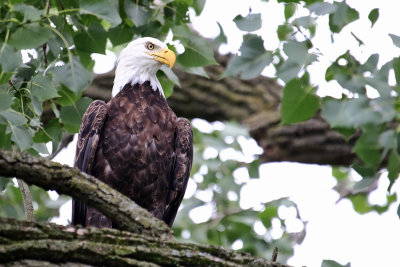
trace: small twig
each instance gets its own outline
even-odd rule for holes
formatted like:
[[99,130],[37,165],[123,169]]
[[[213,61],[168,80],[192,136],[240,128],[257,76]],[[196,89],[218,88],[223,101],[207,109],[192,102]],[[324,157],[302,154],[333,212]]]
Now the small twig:
[[65,148],[69,145],[69,143],[73,141],[74,135],[72,134],[63,134],[61,142],[59,145],[59,146],[55,152],[46,157],[46,159],[53,160],[59,153],[59,152]]
[[9,80],[9,83],[16,92],[17,90],[12,81],[13,80]]
[[46,15],[49,15],[50,5],[50,0],[46,0]]
[[25,213],[28,221],[35,221],[34,215],[34,211],[32,201],[32,196],[30,192],[29,186],[22,180],[21,179],[17,179],[18,185],[20,189],[22,195],[24,206]]
[[278,249],[276,246],[273,251],[272,257],[271,261],[272,259],[272,262],[276,262],[277,261],[278,253]]
[[57,1],[59,4],[61,8],[61,10],[64,10],[65,9],[63,4],[61,0],[57,0]]
[[48,65],[47,56],[47,51],[46,53],[47,45],[45,42],[42,47],[43,49],[44,58],[45,68],[46,69]]

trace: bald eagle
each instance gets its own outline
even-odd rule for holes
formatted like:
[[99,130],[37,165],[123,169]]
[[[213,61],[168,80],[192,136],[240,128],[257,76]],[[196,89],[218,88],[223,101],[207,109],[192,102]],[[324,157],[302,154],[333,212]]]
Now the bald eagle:
[[[185,192],[192,164],[193,152],[193,134],[190,122],[186,119],[178,118],[168,105],[161,86],[156,76],[157,70],[164,64],[172,68],[175,62],[176,56],[164,43],[154,38],[147,37],[132,41],[121,52],[118,60],[111,100],[107,103],[99,100],[93,101],[84,114],[78,137],[75,159],[75,166],[81,170],[96,177],[127,196],[156,217],[162,220],[171,227]],[[99,212],[80,201],[74,200],[72,212],[72,225],[103,227],[119,227],[112,224],[112,218],[108,218]]]

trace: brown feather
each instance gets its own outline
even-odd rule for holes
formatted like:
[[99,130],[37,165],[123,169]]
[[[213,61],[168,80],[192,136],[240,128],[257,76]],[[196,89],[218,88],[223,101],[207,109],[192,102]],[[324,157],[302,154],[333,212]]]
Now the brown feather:
[[[193,136],[192,129],[189,122],[185,119],[178,119],[168,105],[166,100],[146,82],[142,85],[136,84],[132,86],[128,84],[97,113],[102,114],[106,110],[106,116],[100,115],[92,115],[94,108],[89,107],[85,114],[80,133],[77,148],[76,161],[78,166],[82,160],[82,155],[89,151],[89,169],[82,169],[108,184],[115,189],[129,197],[138,204],[146,209],[156,217],[163,220],[170,226],[172,225],[186,188],[192,162],[193,146],[192,148]],[[108,221],[98,213],[89,208],[85,218],[86,226],[108,226]],[[102,118],[103,123],[94,122],[94,118]],[[87,136],[93,132],[95,137],[89,140]],[[101,105],[96,103],[96,107]]]

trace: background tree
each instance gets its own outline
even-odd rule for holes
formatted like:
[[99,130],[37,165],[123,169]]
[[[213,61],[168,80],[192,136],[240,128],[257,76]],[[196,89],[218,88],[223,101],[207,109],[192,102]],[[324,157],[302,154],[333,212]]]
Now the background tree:
[[[347,169],[333,167],[333,173],[338,181],[337,189],[342,196],[351,200],[356,211],[364,213],[373,210],[384,212],[396,198],[395,194],[387,194],[388,203],[385,207],[370,205],[366,199],[375,186],[383,169],[388,169],[390,184],[388,192],[398,176],[400,159],[398,145],[397,113],[400,72],[400,58],[393,58],[386,62],[379,62],[379,54],[373,54],[365,61],[360,61],[349,51],[334,60],[324,75],[327,81],[335,81],[341,86],[341,98],[321,97],[315,93],[321,89],[310,81],[310,66],[324,56],[314,40],[316,29],[321,23],[328,23],[333,40],[345,27],[359,19],[359,12],[345,2],[305,1],[278,1],[283,7],[285,21],[276,30],[281,44],[273,51],[265,49],[263,38],[253,33],[262,27],[261,15],[250,10],[247,16],[238,15],[234,20],[237,27],[245,33],[238,55],[218,55],[218,47],[227,41],[222,26],[220,36],[207,41],[190,28],[189,8],[199,15],[206,1],[83,1],[1,1],[0,54],[0,145],[3,149],[28,152],[36,156],[53,157],[66,142],[68,136],[78,131],[82,115],[92,98],[109,98],[112,76],[108,74],[97,76],[92,84],[93,53],[105,53],[106,49],[117,51],[136,36],[150,36],[170,40],[171,48],[178,51],[176,75],[164,67],[159,77],[171,106],[183,117],[225,121],[223,128],[217,122],[208,133],[195,130],[195,162],[191,182],[199,190],[195,197],[185,200],[174,230],[179,238],[230,247],[237,241],[243,242],[243,250],[262,256],[271,257],[273,246],[279,247],[281,262],[293,254],[293,244],[301,241],[305,233],[289,234],[285,231],[285,222],[276,214],[280,205],[297,207],[291,200],[282,199],[266,204],[262,210],[244,210],[239,206],[241,188],[245,183],[233,179],[233,172],[241,167],[246,169],[252,178],[259,178],[258,169],[260,162],[285,161],[338,165],[345,165]],[[11,181],[2,179],[3,197],[1,201],[3,215],[22,218],[21,198]],[[51,217],[63,198],[53,203],[42,189],[32,188],[37,206],[36,219],[46,220]],[[252,136],[263,149],[260,154],[224,159],[221,150],[245,156],[244,141]],[[212,206],[213,214],[209,220],[199,225],[193,223],[188,212],[204,205]],[[277,241],[270,237],[273,218],[280,221],[284,236]],[[379,9],[372,9],[368,16],[372,28],[379,18]],[[350,178],[350,168],[356,171],[364,178],[355,185]],[[273,78],[267,78],[259,75],[268,66],[276,70]],[[264,236],[254,231],[255,224],[262,224],[268,232]],[[393,44],[399,47],[400,37],[392,34]],[[389,73],[394,73],[395,83],[389,82]],[[377,97],[369,97],[370,90],[376,90]],[[46,145],[49,141],[53,145],[50,152]],[[362,47],[363,41],[353,34]],[[28,57],[23,60],[20,50]]]

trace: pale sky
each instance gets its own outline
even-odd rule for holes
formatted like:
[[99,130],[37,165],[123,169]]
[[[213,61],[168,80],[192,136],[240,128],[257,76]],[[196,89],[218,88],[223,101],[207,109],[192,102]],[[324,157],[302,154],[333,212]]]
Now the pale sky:
[[[354,211],[349,200],[343,200],[337,203],[339,196],[332,188],[336,185],[329,166],[308,165],[295,163],[268,163],[260,166],[260,180],[250,182],[241,190],[241,208],[260,206],[260,203],[284,197],[288,197],[297,203],[302,218],[307,221],[306,236],[302,244],[295,247],[295,254],[287,263],[296,266],[320,267],[322,259],[333,259],[342,264],[350,262],[352,267],[374,267],[378,266],[393,267],[400,267],[400,256],[398,256],[400,245],[400,221],[396,212],[399,202],[392,204],[388,212],[381,215],[373,212],[361,216]],[[361,20],[345,30],[340,36],[335,37],[335,44],[330,43],[329,30],[318,27],[315,43],[324,55],[319,62],[308,69],[312,74],[312,82],[324,87],[318,92],[322,95],[337,95],[339,88],[335,83],[326,83],[323,78],[326,69],[330,62],[348,49],[360,60],[364,61],[373,53],[379,53],[381,57],[380,65],[399,54],[400,50],[393,45],[387,33],[400,34],[400,19],[399,15],[400,3],[396,0],[367,1],[357,0],[347,0],[348,4],[360,12]],[[276,34],[277,27],[283,20],[283,10],[276,0],[268,2],[229,0],[208,1],[201,16],[193,20],[194,28],[206,37],[214,37],[220,33],[216,21],[220,22],[228,38],[228,45],[222,47],[221,52],[237,52],[242,41],[242,33],[231,20],[238,14],[247,15],[250,6],[254,13],[262,12],[263,27],[255,33],[262,35],[267,49],[275,49],[279,44]],[[372,193],[370,199],[371,203],[384,205],[386,200],[386,189],[389,182],[387,178],[381,178],[378,189]],[[55,160],[72,166],[75,142],[57,156]],[[291,210],[280,209],[279,214],[294,231],[298,230],[298,225]],[[380,18],[371,31],[367,15],[375,7],[380,8]],[[53,221],[65,224],[71,213],[71,203],[61,207],[62,217]],[[247,172],[239,169],[235,174],[235,179],[248,180]],[[353,31],[366,45],[360,49],[357,44],[350,34]],[[112,63],[116,60],[114,55],[107,58],[96,56],[101,59],[101,65],[107,65],[104,60]],[[392,189],[400,199],[400,183],[396,182]],[[273,75],[273,68],[267,68],[263,74]],[[194,190],[189,188],[186,197],[192,197]],[[273,234],[275,238],[279,238],[280,233],[277,229]],[[213,126],[202,123],[205,129]],[[261,226],[258,231],[263,231]]]

